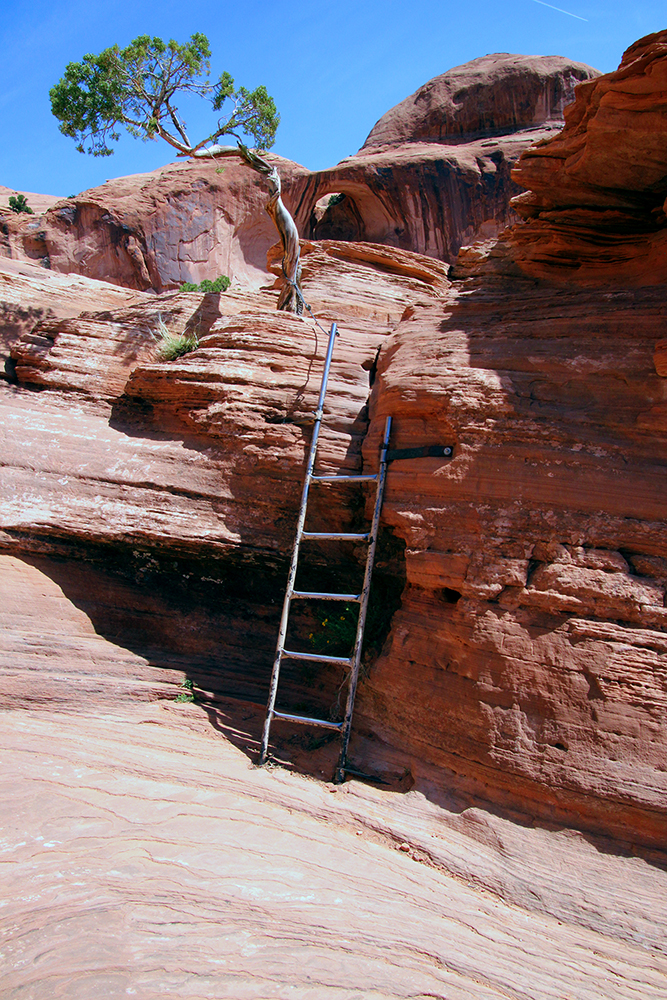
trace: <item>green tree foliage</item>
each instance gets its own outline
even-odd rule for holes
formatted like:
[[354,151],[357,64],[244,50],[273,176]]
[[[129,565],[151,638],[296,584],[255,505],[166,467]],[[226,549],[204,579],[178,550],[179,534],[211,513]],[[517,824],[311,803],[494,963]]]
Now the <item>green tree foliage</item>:
[[[147,140],[162,138],[181,153],[191,154],[224,135],[233,135],[238,141],[239,133],[252,137],[257,148],[268,149],[273,144],[280,119],[274,102],[263,85],[250,92],[243,87],[236,89],[232,77],[225,71],[215,83],[210,82],[210,48],[206,35],[195,33],[185,45],[142,34],[122,50],[117,44],[96,55],[86,54],[80,63],[68,63],[63,78],[50,90],[51,106],[62,133],[76,140],[78,151],[105,157],[113,153],[112,143],[120,138],[119,128],[124,127],[131,135]],[[216,112],[222,112],[215,129],[200,141],[192,145],[174,100],[187,91],[208,99]]]
[[200,283],[186,282],[182,283],[180,287],[180,291],[185,292],[192,292],[196,291],[209,292],[224,292],[229,288],[231,281],[227,275],[222,275],[213,280],[205,279]]
[[17,213],[21,213],[34,214],[33,210],[28,205],[26,196],[22,194],[10,196],[8,200],[9,209]]

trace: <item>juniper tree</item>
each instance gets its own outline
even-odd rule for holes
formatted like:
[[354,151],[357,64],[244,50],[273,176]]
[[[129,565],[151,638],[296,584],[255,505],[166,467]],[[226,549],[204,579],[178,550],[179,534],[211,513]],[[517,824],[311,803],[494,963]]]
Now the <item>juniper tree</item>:
[[[224,72],[213,84],[210,79],[210,48],[206,35],[195,33],[185,45],[142,34],[122,50],[117,44],[96,55],[86,54],[80,63],[69,63],[62,78],[50,91],[51,106],[63,134],[76,140],[78,151],[106,157],[114,152],[112,144],[119,140],[122,126],[131,135],[147,141],[161,138],[183,155],[198,157],[227,155],[238,152],[249,165],[267,177],[271,196],[267,208],[280,233],[285,251],[283,267],[286,284],[277,308],[301,314],[303,300],[298,286],[300,274],[298,232],[280,197],[280,180],[276,169],[258,154],[257,150],[267,150],[273,145],[280,118],[274,102],[263,85],[251,91],[243,87],[236,88],[230,73]],[[192,143],[176,102],[188,92],[210,101],[213,111],[219,114],[215,128],[203,138]],[[231,135],[237,140],[238,148],[218,146],[216,141],[225,135]],[[252,139],[256,149],[251,151],[241,140],[240,135]]]
[[10,196],[8,200],[8,205],[10,210],[16,213],[21,213],[34,214],[33,209],[28,206],[26,195],[20,194],[14,196]]
[[[272,147],[280,119],[274,102],[263,85],[250,92],[242,86],[237,89],[230,74],[224,71],[214,84],[210,79],[210,48],[206,35],[195,33],[185,45],[142,34],[122,50],[117,44],[96,55],[86,54],[81,62],[68,64],[63,77],[50,91],[51,106],[62,133],[77,140],[77,149],[100,157],[113,154],[112,144],[120,138],[119,128],[124,127],[133,136],[148,140],[161,138],[183,154],[191,155],[224,135],[232,135],[238,139],[240,133],[252,138],[259,149]],[[176,101],[186,93],[192,93],[211,102],[214,111],[222,113],[211,133],[193,144],[190,139]]]

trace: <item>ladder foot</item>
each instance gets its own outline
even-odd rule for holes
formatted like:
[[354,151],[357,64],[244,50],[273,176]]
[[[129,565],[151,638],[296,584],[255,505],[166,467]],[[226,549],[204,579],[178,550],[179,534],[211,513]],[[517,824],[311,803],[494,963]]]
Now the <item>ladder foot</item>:
[[345,783],[345,777],[346,773],[344,767],[338,766],[335,771],[333,778],[333,783],[337,785]]

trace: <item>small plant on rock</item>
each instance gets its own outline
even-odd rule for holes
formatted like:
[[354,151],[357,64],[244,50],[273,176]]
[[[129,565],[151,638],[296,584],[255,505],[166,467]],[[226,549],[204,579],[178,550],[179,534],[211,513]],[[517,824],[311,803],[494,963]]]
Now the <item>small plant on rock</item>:
[[187,678],[183,682],[181,686],[184,690],[175,697],[175,702],[180,703],[191,703],[196,700],[194,692],[194,685],[191,679]]
[[157,343],[156,356],[162,361],[171,361],[195,350],[200,344],[195,332],[177,334],[171,333],[160,316],[157,331],[153,336]]
[[337,608],[319,619],[316,630],[308,636],[314,649],[321,652],[345,655],[349,653],[356,637],[358,614],[359,609],[357,605],[344,604],[342,608]]
[[26,196],[22,194],[9,196],[8,202],[9,208],[14,212],[19,213],[34,214],[33,210],[28,205]]

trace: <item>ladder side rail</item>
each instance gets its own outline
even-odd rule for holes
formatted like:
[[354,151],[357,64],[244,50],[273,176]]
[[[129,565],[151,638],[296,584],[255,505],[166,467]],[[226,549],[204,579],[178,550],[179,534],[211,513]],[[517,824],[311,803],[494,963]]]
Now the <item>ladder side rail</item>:
[[314,467],[331,362],[337,331],[336,323],[332,323],[330,331],[321,384],[300,504],[296,532],[282,612],[273,666],[259,761],[260,765],[264,764],[267,758],[271,723],[273,716],[277,694],[281,662],[287,630],[292,595],[296,577],[301,539],[307,511],[308,495]]
[[354,650],[351,660],[351,666],[344,720],[341,734],[342,738],[341,750],[334,778],[336,785],[344,782],[348,747],[350,738],[353,712],[360,667],[362,649],[369,598],[371,580],[379,527],[387,469],[387,454],[392,422],[392,417],[387,415],[381,451],[375,504],[370,531],[370,541],[367,555]]

